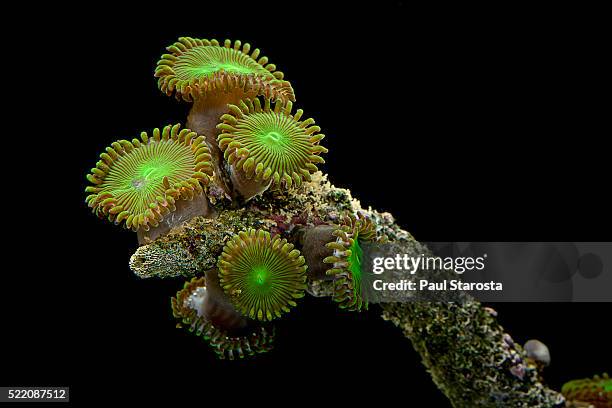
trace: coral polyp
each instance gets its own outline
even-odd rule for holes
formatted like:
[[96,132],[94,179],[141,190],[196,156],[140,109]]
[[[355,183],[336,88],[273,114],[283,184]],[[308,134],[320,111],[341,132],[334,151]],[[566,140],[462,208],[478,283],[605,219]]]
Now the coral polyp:
[[160,90],[169,95],[175,94],[185,100],[190,101],[208,93],[223,92],[229,92],[234,89],[239,89],[243,91],[285,100],[295,100],[293,90],[288,81],[283,80],[284,75],[281,71],[277,71],[275,65],[268,62],[268,58],[260,54],[260,49],[251,49],[251,45],[237,40],[233,42],[227,39],[222,44],[214,39],[201,39],[186,37],[182,37],[166,49],[171,53],[162,55],[155,70],[155,76],[159,78],[158,83]]
[[188,129],[180,129],[180,125],[168,126],[161,129],[155,128],[150,138],[146,132],[141,132],[141,139],[121,140],[113,143],[100,155],[101,159],[86,177],[93,184],[86,188],[87,195],[86,202],[95,214],[117,224],[124,223],[125,227],[135,231],[139,229],[148,230],[159,225],[166,215],[175,210],[178,200],[190,200],[203,193],[203,189],[209,182],[212,172],[211,157],[203,137]]
[[592,378],[581,379],[571,381],[563,385],[561,393],[569,400],[573,401],[590,404],[596,408],[612,408],[612,379],[605,373],[601,376],[596,375]]
[[218,262],[220,284],[234,306],[243,314],[251,318],[263,321],[270,321],[290,311],[290,308],[296,306],[296,300],[304,296],[307,265],[297,249],[285,239],[281,239],[278,235],[272,237],[269,231],[250,229],[241,232],[234,236],[225,246]]
[[284,104],[277,101],[273,109],[270,99],[264,98],[262,103],[259,98],[242,100],[238,105],[229,105],[229,113],[221,116],[222,123],[216,127],[222,131],[218,137],[219,148],[224,152],[224,158],[231,167],[231,175],[233,184],[245,198],[249,198],[265,190],[270,184],[274,188],[297,186],[301,185],[302,181],[311,179],[310,174],[318,170],[316,164],[325,163],[320,153],[326,153],[327,149],[319,144],[324,137],[320,132],[320,127],[314,125],[314,119],[302,119],[303,112],[301,109],[292,114],[292,102]]
[[226,300],[216,281],[216,271],[209,271],[206,277],[195,277],[185,283],[183,288],[171,300],[172,309],[174,317],[179,320],[177,327],[185,327],[190,331],[203,338],[211,347],[219,359],[231,359],[248,357],[271,350],[274,336],[274,328],[268,329],[261,325],[254,325],[238,314],[233,307]]
[[367,242],[372,242],[377,240],[376,226],[371,219],[357,212],[357,218],[351,214],[345,217],[342,224],[332,233],[337,239],[326,244],[327,249],[333,249],[333,255],[325,258],[324,263],[331,264],[331,268],[327,270],[327,274],[334,277],[334,300],[339,303],[340,308],[352,311],[360,311],[368,308],[368,302],[363,298],[362,289],[363,272],[362,267],[363,254],[362,243]]

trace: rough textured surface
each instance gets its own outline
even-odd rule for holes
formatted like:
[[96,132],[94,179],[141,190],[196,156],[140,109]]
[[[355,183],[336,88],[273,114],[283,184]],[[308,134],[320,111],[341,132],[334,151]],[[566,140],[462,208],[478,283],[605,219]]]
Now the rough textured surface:
[[235,234],[243,229],[264,227],[272,233],[277,233],[291,238],[296,228],[336,221],[343,211],[353,211],[359,209],[359,203],[352,199],[348,190],[334,188],[320,172],[312,175],[313,181],[302,185],[296,195],[296,188],[285,191],[268,191],[252,200],[243,208],[235,209],[233,203],[224,197],[221,191],[209,191],[209,198],[213,206],[215,218],[196,217],[150,244],[139,247],[130,260],[130,267],[134,273],[143,278],[157,277],[164,278],[184,276],[192,277],[214,267],[225,243]]
[[[383,304],[383,318],[395,324],[412,343],[437,386],[449,399],[454,407],[562,407],[565,403],[562,395],[543,386],[538,377],[537,367],[525,359],[525,353],[511,338],[498,323],[493,310],[485,307],[465,294],[453,294],[454,303],[442,302],[434,297],[417,302]],[[209,197],[218,215],[216,219],[197,217],[168,235],[138,249],[132,258],[130,266],[141,277],[195,276],[213,267],[226,241],[239,230],[246,227],[265,228],[297,243],[303,229],[318,225],[336,223],[345,212],[362,211],[375,221],[380,234],[385,234],[398,250],[410,254],[428,253],[427,248],[398,226],[391,215],[370,209],[364,210],[358,201],[352,198],[348,190],[333,187],[321,173],[315,173],[311,182],[305,183],[298,189],[284,192],[269,191],[251,201],[241,209],[233,209],[231,202],[215,191],[209,191]],[[330,296],[329,281],[309,279],[307,292],[316,296]],[[404,278],[418,279],[418,274]]]
[[[449,399],[454,407],[559,407],[564,405],[564,398],[559,394],[543,386],[539,378],[536,364],[526,360],[525,352],[504,330],[495,318],[496,312],[483,306],[464,292],[450,291],[431,291],[419,292],[390,292],[391,298],[382,299],[383,318],[398,326],[411,341],[437,386]],[[384,229],[395,242],[380,246],[390,253],[381,253],[376,256],[389,256],[389,254],[403,253],[416,257],[422,254],[432,255],[428,248],[400,230],[388,225]],[[391,281],[427,279],[431,282],[457,278],[451,271],[437,270],[428,272],[419,271],[413,275],[402,271],[387,271],[396,274]]]
[[561,395],[544,387],[539,381],[535,367],[525,364],[520,348],[510,341],[506,343],[503,329],[496,321],[478,302],[470,301],[461,304],[445,303],[424,303],[420,302],[388,304],[384,306],[383,317],[402,329],[406,337],[410,339],[416,351],[421,355],[423,363],[430,373],[434,382],[456,407],[550,407],[563,406],[564,399]]
[[253,213],[242,209],[225,211],[215,219],[196,217],[179,227],[175,228],[167,235],[159,238],[150,244],[139,247],[130,259],[130,267],[135,274],[142,278],[157,277],[161,278],[180,277],[193,277],[215,267],[218,256],[221,252],[225,242],[242,229],[249,227],[258,227],[264,225],[261,219],[255,217]]

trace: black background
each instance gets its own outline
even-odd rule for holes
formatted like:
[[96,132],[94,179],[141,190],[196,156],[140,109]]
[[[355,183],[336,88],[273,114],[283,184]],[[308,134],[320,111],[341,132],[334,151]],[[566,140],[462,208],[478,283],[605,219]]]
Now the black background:
[[[19,197],[27,211],[26,223],[8,214],[9,221],[18,221],[7,264],[8,289],[0,383],[10,385],[70,385],[73,402],[109,401],[116,395],[138,401],[221,398],[228,402],[245,398],[254,403],[356,403],[373,394],[381,403],[402,401],[412,407],[419,401],[442,407],[449,405],[429,378],[407,339],[394,326],[380,319],[377,306],[362,314],[344,313],[325,300],[308,298],[279,324],[275,351],[251,361],[218,362],[202,340],[174,327],[168,300],[183,284],[179,281],[139,281],[128,269],[128,259],[137,246],[135,235],[92,216],[84,203],[85,176],[103,149],[116,139],[135,137],[142,131],[185,120],[188,106],[160,93],[152,74],[157,59],[178,36],[242,40],[260,48],[294,85],[298,105],[322,127],[329,152],[323,167],[335,185],[349,188],[362,204],[393,213],[399,224],[421,241],[486,240],[609,241],[609,198],[609,148],[605,146],[604,114],[602,25],[572,10],[414,10],[400,2],[342,9],[226,5],[220,9],[195,6],[176,12],[177,5],[150,15],[126,14],[126,8],[81,10],[49,25],[39,35],[46,70],[34,69],[36,103],[22,106],[26,125],[39,124],[36,138],[54,149],[35,148],[41,155],[29,180],[50,187],[35,198]],[[536,337],[550,346],[553,362],[545,377],[556,389],[565,381],[612,369],[606,326],[611,311],[609,304],[498,304],[499,319],[518,343]]]

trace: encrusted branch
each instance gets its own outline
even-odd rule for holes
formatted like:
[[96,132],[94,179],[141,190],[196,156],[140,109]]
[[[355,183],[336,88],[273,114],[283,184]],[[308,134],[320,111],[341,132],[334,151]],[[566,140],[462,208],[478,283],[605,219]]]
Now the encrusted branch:
[[[560,394],[549,389],[540,382],[536,366],[527,359],[522,348],[514,342],[497,321],[495,312],[462,293],[457,293],[452,299],[430,298],[417,301],[384,303],[382,317],[400,328],[405,336],[411,341],[437,386],[449,399],[454,407],[562,407],[565,401]],[[324,251],[313,256],[311,247],[320,248],[320,244],[310,245],[318,235],[329,237],[328,225],[338,222],[341,214],[361,212],[374,221],[380,233],[385,235],[392,244],[386,246],[389,251],[417,256],[430,253],[427,248],[398,226],[391,215],[370,209],[363,210],[358,201],[352,198],[349,191],[333,187],[321,173],[315,173],[311,182],[304,183],[298,191],[268,192],[254,199],[241,209],[231,209],[231,203],[221,195],[210,197],[218,217],[213,219],[197,217],[150,244],[139,247],[129,265],[140,277],[190,277],[197,276],[214,267],[227,241],[239,231],[248,228],[263,228],[287,238],[301,249],[309,263],[314,265],[313,259],[328,255]],[[332,292],[331,281],[319,272],[308,276],[308,293],[317,296],[329,296]],[[414,279],[425,277],[418,274],[403,278]],[[435,275],[442,279],[444,272]]]
[[[564,407],[564,399],[562,395],[547,388],[541,383],[538,371],[538,362],[528,357],[525,351],[513,341],[496,319],[497,313],[489,307],[483,307],[480,303],[463,292],[440,292],[428,291],[423,293],[431,299],[414,299],[404,302],[382,303],[383,318],[398,326],[411,341],[436,385],[449,399],[455,408],[486,407]],[[390,253],[405,253],[409,256],[432,255],[428,249],[413,239],[399,241],[389,249]],[[429,281],[456,278],[450,271],[437,270],[424,273],[420,271],[413,275],[405,273],[401,278],[411,280],[428,279]]]

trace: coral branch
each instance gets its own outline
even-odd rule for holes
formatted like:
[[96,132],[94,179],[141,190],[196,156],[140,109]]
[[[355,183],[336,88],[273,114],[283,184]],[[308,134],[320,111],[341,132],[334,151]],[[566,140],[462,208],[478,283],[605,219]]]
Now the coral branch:
[[504,333],[503,329],[491,315],[477,301],[468,301],[461,303],[426,303],[418,302],[385,304],[383,318],[390,321],[402,329],[406,337],[410,339],[416,351],[421,355],[423,363],[430,373],[434,382],[456,408],[493,407],[562,407],[565,399],[559,394],[545,387],[539,381],[536,369],[524,364],[521,349]]
[[[565,398],[541,384],[536,366],[526,358],[526,354],[519,345],[515,344],[497,321],[494,312],[462,292],[444,292],[444,298],[434,296],[404,303],[392,302],[382,304],[383,318],[398,326],[412,343],[436,384],[455,407],[562,407]],[[131,267],[141,277],[197,276],[214,266],[228,239],[246,228],[264,228],[288,238],[293,241],[310,263],[329,254],[318,245],[327,242],[331,234],[329,225],[341,222],[340,214],[360,212],[373,221],[379,235],[385,235],[391,243],[387,250],[416,256],[429,253],[427,248],[398,226],[390,214],[362,209],[359,202],[353,199],[347,190],[335,188],[319,173],[315,173],[311,182],[305,182],[298,191],[269,191],[251,201],[247,207],[231,211],[228,200],[220,199],[215,202],[215,212],[221,215],[215,219],[197,218],[150,244],[139,248],[132,258]],[[333,283],[321,270],[308,276],[308,294],[319,296],[333,296]],[[424,276],[417,274],[402,278],[417,279]],[[442,280],[446,271],[439,271],[436,275]]]

